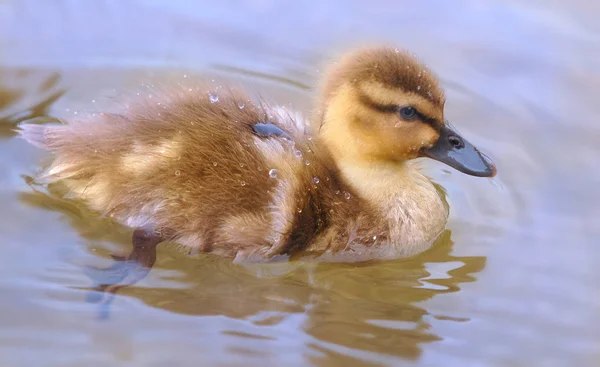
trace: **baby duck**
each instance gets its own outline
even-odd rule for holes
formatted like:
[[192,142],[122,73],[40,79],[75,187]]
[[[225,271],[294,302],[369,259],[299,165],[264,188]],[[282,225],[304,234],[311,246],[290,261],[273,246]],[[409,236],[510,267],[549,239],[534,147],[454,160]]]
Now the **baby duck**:
[[[53,161],[41,176],[51,181],[62,180],[76,197],[84,200],[90,208],[134,229],[132,253],[126,258],[133,268],[149,270],[155,261],[155,246],[165,240],[185,247],[232,258],[236,261],[267,261],[276,257],[300,254],[320,256],[329,260],[350,261],[407,257],[426,250],[444,229],[448,214],[447,205],[431,182],[408,162],[416,157],[430,157],[469,175],[491,177],[497,173],[494,164],[458,133],[444,118],[444,95],[434,75],[411,55],[392,46],[356,50],[346,55],[327,72],[311,124],[294,119],[284,110],[259,102],[251,103],[247,96],[237,91],[200,93],[174,89],[150,100],[133,102],[122,114],[102,114],[74,120],[59,126],[24,124],[19,127],[20,136],[31,143],[53,153]],[[143,271],[131,279],[131,271],[120,271],[121,276],[111,283],[131,284],[145,275]]]

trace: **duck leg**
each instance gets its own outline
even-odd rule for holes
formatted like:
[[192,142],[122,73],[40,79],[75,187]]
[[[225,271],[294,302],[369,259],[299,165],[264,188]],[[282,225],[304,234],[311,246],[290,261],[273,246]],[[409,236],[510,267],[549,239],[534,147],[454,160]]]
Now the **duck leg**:
[[132,242],[133,248],[131,253],[127,256],[121,256],[111,255],[116,262],[108,268],[100,268],[88,266],[84,269],[88,277],[92,279],[96,284],[95,289],[88,297],[89,302],[108,304],[119,288],[135,284],[144,278],[149,272],[153,266],[156,260],[156,246],[163,241],[163,237],[157,231],[152,228],[138,228],[133,231]]

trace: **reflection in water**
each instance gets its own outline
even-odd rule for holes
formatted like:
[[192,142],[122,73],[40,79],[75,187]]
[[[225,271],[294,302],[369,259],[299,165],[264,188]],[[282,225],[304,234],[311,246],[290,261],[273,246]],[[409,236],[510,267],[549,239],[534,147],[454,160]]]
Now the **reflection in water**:
[[[23,121],[34,118],[44,118],[45,122],[56,119],[48,117],[51,106],[59,99],[63,96],[66,90],[59,87],[61,79],[60,74],[56,73],[51,74],[43,80],[36,81],[39,85],[36,92],[31,92],[31,80],[27,78],[33,74],[27,71],[21,71],[10,75],[0,70],[0,137],[10,137],[15,135],[13,130],[16,125]],[[15,85],[8,86],[3,83],[9,78]]]
[[[450,231],[445,231],[431,250],[413,258],[380,263],[350,264],[335,264],[301,261],[261,264],[233,265],[230,260],[207,255],[190,256],[178,253],[175,249],[163,249],[153,270],[158,279],[136,286],[123,288],[117,297],[133,297],[152,307],[178,314],[197,316],[224,316],[235,319],[243,319],[259,326],[274,326],[295,315],[302,315],[303,321],[299,327],[315,340],[314,348],[328,355],[340,347],[351,348],[371,353],[391,354],[408,358],[418,358],[423,343],[439,340],[438,336],[431,332],[429,320],[433,317],[462,323],[469,320],[451,315],[432,315],[417,304],[440,294],[459,291],[461,283],[475,281],[474,275],[485,267],[485,257],[451,256],[453,244]],[[126,252],[131,245],[126,229],[118,231],[109,220],[99,217],[77,202],[63,197],[67,194],[61,184],[52,184],[48,188],[20,194],[20,199],[25,205],[61,212],[80,235],[90,241],[108,240],[119,244],[119,252]],[[25,178],[34,187],[33,178]],[[108,249],[100,249],[104,257]]]

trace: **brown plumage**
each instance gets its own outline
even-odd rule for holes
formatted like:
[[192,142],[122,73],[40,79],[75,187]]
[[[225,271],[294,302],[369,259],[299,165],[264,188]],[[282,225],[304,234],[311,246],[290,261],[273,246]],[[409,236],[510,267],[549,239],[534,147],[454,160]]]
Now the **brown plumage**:
[[[173,88],[158,94],[151,100],[140,100],[119,114],[103,114],[72,121],[60,126],[22,125],[19,130],[22,137],[54,154],[54,161],[44,174],[47,179],[64,181],[76,196],[86,201],[91,208],[133,228],[153,228],[160,238],[203,251],[245,260],[265,261],[279,255],[310,253],[338,260],[365,260],[408,256],[427,249],[444,227],[447,215],[446,205],[430,181],[409,165],[409,159],[428,155],[470,174],[491,176],[495,172],[490,161],[474,168],[455,163],[438,151],[471,146],[440,147],[449,131],[443,117],[444,97],[433,74],[409,55],[388,46],[352,52],[331,69],[323,84],[321,98],[312,123],[295,120],[282,108],[273,108],[262,102],[252,103],[246,95],[233,91],[191,92]],[[261,131],[256,124],[267,124],[272,133]]]

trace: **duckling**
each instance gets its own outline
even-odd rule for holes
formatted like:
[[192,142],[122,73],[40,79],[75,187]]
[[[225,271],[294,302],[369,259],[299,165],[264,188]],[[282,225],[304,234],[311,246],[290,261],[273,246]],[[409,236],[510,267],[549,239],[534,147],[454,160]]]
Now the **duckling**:
[[129,260],[130,270],[114,267],[110,289],[142,279],[155,261],[157,244],[168,241],[187,248],[231,258],[234,262],[263,261],[303,254],[333,261],[359,261],[407,257],[428,249],[445,227],[448,215],[447,204],[429,179],[410,162],[417,157],[429,157],[472,176],[491,177],[497,173],[494,164],[463,137],[444,118],[445,97],[434,74],[409,53],[393,47],[384,46],[356,50],[345,55],[329,69],[321,87],[313,118],[308,123],[262,101],[252,102],[246,94],[237,90],[201,92],[171,88],[150,100],[134,100],[121,114],[101,114],[72,120],[59,126],[24,124],[18,128],[20,136],[29,142],[53,153],[53,162],[40,176],[50,181],[63,181],[76,197],[85,201],[90,208],[133,229],[133,250],[128,257],[114,257],[118,260]]

